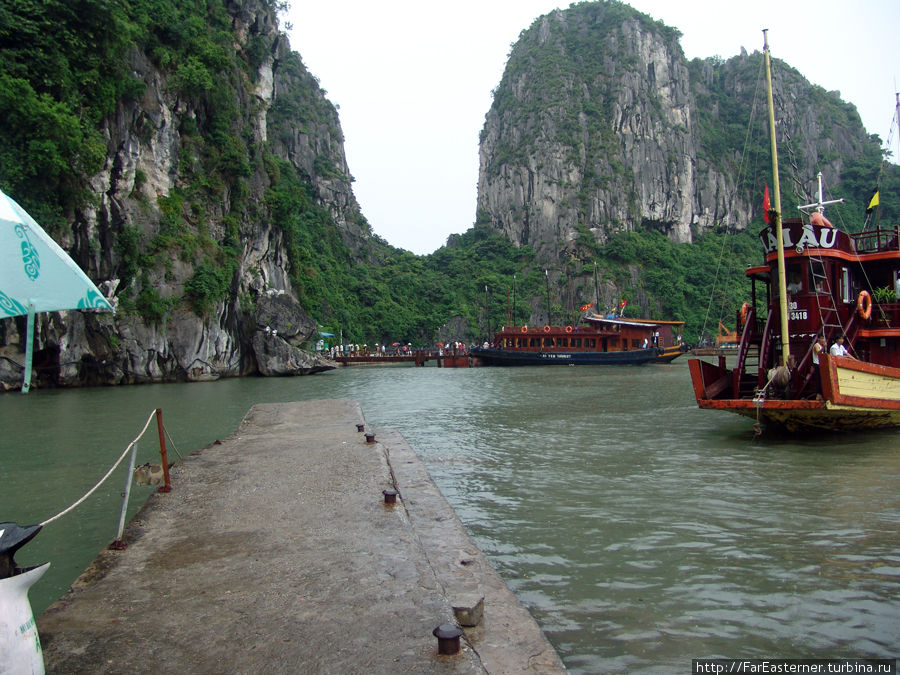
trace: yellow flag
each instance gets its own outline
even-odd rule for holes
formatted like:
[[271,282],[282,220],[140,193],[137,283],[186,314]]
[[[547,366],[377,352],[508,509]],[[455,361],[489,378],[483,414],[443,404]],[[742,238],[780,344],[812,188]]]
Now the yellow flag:
[[879,190],[876,189],[873,194],[869,203],[866,210],[866,213],[870,213],[875,207],[879,205],[880,201],[879,200]]

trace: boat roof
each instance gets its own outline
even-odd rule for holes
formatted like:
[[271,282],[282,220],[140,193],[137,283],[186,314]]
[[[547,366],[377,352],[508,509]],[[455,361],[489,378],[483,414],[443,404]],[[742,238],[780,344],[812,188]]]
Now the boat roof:
[[761,266],[755,266],[749,267],[745,270],[745,274],[747,277],[761,280],[768,282],[770,275],[770,269],[768,265],[763,265]]
[[684,323],[682,322],[675,322],[657,321],[645,319],[630,319],[607,317],[594,314],[584,317],[585,320],[600,323],[605,323],[615,325],[631,326],[644,328],[665,323]]
[[683,320],[663,320],[640,318],[629,318],[628,321],[634,322],[645,325],[651,324],[654,325],[666,325],[679,326],[685,323]]

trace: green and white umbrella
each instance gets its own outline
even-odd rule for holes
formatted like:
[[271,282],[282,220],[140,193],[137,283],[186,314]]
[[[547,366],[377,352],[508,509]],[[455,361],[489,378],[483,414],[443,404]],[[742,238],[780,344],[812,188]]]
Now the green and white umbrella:
[[114,310],[110,304],[93,283],[61,247],[11,198],[0,190],[0,318],[27,315],[26,360],[22,392],[27,393],[30,387],[33,353],[34,313],[75,309]]

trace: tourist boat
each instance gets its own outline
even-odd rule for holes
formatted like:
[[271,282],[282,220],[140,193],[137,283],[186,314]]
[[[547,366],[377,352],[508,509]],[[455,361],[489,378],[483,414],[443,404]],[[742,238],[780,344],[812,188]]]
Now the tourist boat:
[[[824,216],[824,207],[835,202],[823,201],[820,173],[818,202],[799,208],[809,217],[782,220],[772,105],[770,60],[767,41],[764,50],[767,76],[774,187],[774,197],[768,225],[760,234],[766,264],[747,268],[753,299],[741,310],[741,337],[733,367],[727,367],[725,355],[715,363],[691,358],[689,365],[696,401],[701,408],[733,412],[756,420],[758,432],[764,426],[795,432],[809,430],[855,431],[900,426],[900,227],[847,234],[835,228]],[[818,367],[814,366],[813,343],[823,334],[829,346],[841,336],[845,337],[850,356],[833,356],[826,351],[820,353]]]
[[660,321],[591,314],[586,316],[575,326],[506,326],[496,333],[492,343],[470,350],[473,366],[552,365],[634,365],[671,361],[682,353],[680,330],[683,321]]

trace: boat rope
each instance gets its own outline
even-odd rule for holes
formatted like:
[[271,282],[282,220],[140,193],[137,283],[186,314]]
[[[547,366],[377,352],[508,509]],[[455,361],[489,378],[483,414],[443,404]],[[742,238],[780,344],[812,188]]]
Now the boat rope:
[[762,427],[760,417],[760,411],[766,399],[766,391],[778,375],[780,367],[770,369],[768,376],[768,380],[763,387],[756,389],[753,400],[756,410],[756,420],[754,427],[755,436],[762,435]]
[[[883,146],[883,151],[888,151],[893,146],[895,131],[900,131],[900,112],[896,107],[892,114],[891,124],[888,137]],[[876,208],[871,213],[867,213],[865,221],[862,228],[863,232],[868,231],[871,219],[873,229],[878,229],[880,209]],[[885,169],[889,162],[886,156],[881,162],[875,183],[875,187],[876,191],[880,189],[884,175]]]
[[41,527],[53,522],[72,511],[94,493],[111,475],[146,431],[151,422],[156,416],[155,409],[150,415],[141,431],[134,440],[131,441],[120,456],[101,479],[84,495],[70,506],[54,516],[40,523]]
[[[717,265],[713,283],[713,290],[717,287],[720,270],[722,262],[725,256],[725,247],[728,239],[727,234],[723,239],[721,252]],[[700,333],[701,337],[706,334],[706,331],[710,312],[715,295],[715,293],[711,291],[703,326]],[[724,312],[724,302],[723,305],[720,309],[720,317]]]
[[785,148],[789,158],[789,162],[792,170],[788,175],[793,188],[793,192],[799,203],[807,203],[813,199],[807,192],[805,187],[799,178],[800,172],[796,156],[793,142],[786,122],[788,118],[783,102],[779,101],[779,110],[785,123],[780,126],[782,134],[782,142],[781,147]]
[[[706,335],[709,318],[719,281],[719,277],[722,261],[727,257],[733,260],[734,243],[734,237],[728,237],[731,232],[726,221],[722,245],[706,313],[700,335]],[[741,153],[735,182],[735,186],[741,185],[744,175],[750,171],[747,165],[750,154],[749,150],[752,132],[754,128],[754,121],[757,115],[757,106],[753,104],[750,108],[750,118],[746,128],[744,144]],[[758,100],[763,85],[764,73],[764,64],[761,60],[756,85],[756,90],[753,97],[754,102]],[[725,306],[729,299],[726,293],[722,293],[719,308],[719,322],[725,317]],[[726,255],[726,247],[730,243],[730,247]]]
[[754,440],[758,437],[762,435],[763,431],[762,426],[760,419],[760,406],[756,406],[756,420],[753,426],[754,434]]
[[763,387],[756,389],[753,400],[758,410],[766,399],[766,391],[779,373],[780,366],[770,369],[768,376],[768,380]]

